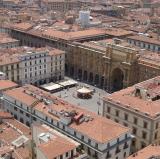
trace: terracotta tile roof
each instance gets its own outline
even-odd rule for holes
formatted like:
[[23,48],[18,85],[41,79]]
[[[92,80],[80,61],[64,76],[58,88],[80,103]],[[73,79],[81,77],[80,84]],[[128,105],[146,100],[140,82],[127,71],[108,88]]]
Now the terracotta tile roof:
[[22,102],[23,103],[29,106],[33,104],[32,103],[36,102],[38,100],[32,96],[27,95],[29,94],[24,93],[24,88],[20,87],[21,88],[17,88],[12,90],[8,90],[3,93],[9,96],[13,96],[12,97],[17,100],[21,100]]
[[155,53],[153,52],[149,52],[145,51],[145,54],[141,54],[140,58],[138,59],[138,63],[142,65],[148,65],[150,67],[154,67],[152,68],[156,67],[154,68],[158,67],[159,70],[160,62],[160,54]]
[[[104,97],[104,100],[108,102],[114,103],[118,106],[116,107],[120,107],[131,110],[132,111],[136,112],[136,111],[140,112],[144,114],[146,113],[150,116],[149,117],[153,118],[157,116],[157,113],[160,113],[160,99],[158,99],[154,101],[141,98],[134,95],[135,91],[135,86],[132,86],[114,93],[113,92],[110,96]],[[158,95],[160,92],[160,87],[158,84],[155,88],[149,89],[150,88],[145,89],[145,87],[143,88],[145,92],[146,89],[150,95],[155,94],[155,91]]]
[[18,40],[16,39],[12,39],[14,38],[9,37],[9,35],[1,33],[0,34],[0,44],[12,43],[13,42],[18,42]]
[[26,31],[32,28],[34,26],[32,24],[28,23],[16,23],[18,24],[13,24],[11,27],[18,30]]
[[160,45],[160,41],[154,38],[152,38],[145,36],[141,36],[135,35],[137,36],[131,36],[126,38],[131,39],[144,42],[153,44]]
[[55,137],[57,138],[52,140],[52,138],[49,142],[39,145],[38,147],[45,155],[46,157],[47,155],[47,159],[52,159],[61,155],[62,154],[66,154],[64,153],[69,152],[77,147],[75,146],[77,145],[72,144],[74,143],[69,142],[63,138],[57,136]]
[[50,127],[43,124],[44,125],[41,125],[36,123],[32,125],[34,130],[36,127],[36,132],[41,133],[49,133],[50,135],[50,139],[48,141],[42,142],[38,144],[39,143],[35,143],[37,144],[39,149],[43,152],[46,157],[47,155],[47,159],[52,159],[61,155],[65,154],[66,152],[70,152],[72,150],[76,149],[80,144],[64,135],[51,128]]
[[54,101],[55,102],[48,107],[43,103],[45,102],[38,102],[34,107],[37,111],[41,112],[54,119],[59,121],[61,119],[58,117],[50,114],[49,111],[51,109],[56,111],[59,112],[62,110],[70,112],[74,110],[79,114],[79,113],[83,113],[85,115],[92,117],[93,121],[83,122],[78,125],[73,122],[69,126],[77,131],[82,133],[95,140],[98,142],[103,143],[107,142],[110,140],[114,139],[123,134],[124,134],[131,130],[127,128],[110,120],[103,117],[98,116],[95,114],[86,110],[66,102],[36,87],[29,85],[27,85],[28,88],[23,87],[10,90],[6,91],[5,94],[26,104],[29,106],[37,100],[35,97],[28,94],[23,90],[25,89],[40,95],[44,98],[48,98]]
[[5,65],[9,64],[18,63],[21,61],[19,57],[28,53],[29,52],[43,53],[42,52],[42,51],[47,52],[52,56],[52,55],[56,55],[64,53],[65,52],[58,49],[56,49],[49,47],[36,48],[32,47],[33,48],[29,47],[25,47],[24,45],[24,47],[8,48],[10,49],[4,48],[5,49],[0,49],[0,65]]
[[119,29],[111,28],[110,29],[106,29],[105,33],[108,35],[119,37],[122,36],[128,36],[133,34],[133,32],[132,31],[128,31],[123,29],[117,28]]
[[13,118],[13,117],[10,113],[6,112],[0,110],[0,119],[4,119]]
[[85,30],[72,32],[64,32],[51,29],[49,29],[43,33],[43,36],[46,36],[50,38],[54,38],[68,40],[75,40],[83,38],[91,37],[94,36],[105,35],[105,31],[104,30],[92,29]]
[[18,159],[30,159],[31,157],[31,153],[29,149],[30,148],[25,147],[21,147],[19,148],[14,150],[13,155],[12,153],[13,158]]
[[4,147],[0,147],[0,156],[1,156],[5,154],[13,152],[13,147],[11,146],[2,146]]
[[0,89],[1,91],[4,90],[11,88],[16,87],[19,85],[13,82],[8,80],[0,80]]
[[0,142],[4,143],[2,144],[0,148],[0,154],[4,154],[8,152],[12,153],[12,157],[14,157],[16,159],[28,159],[30,155],[30,149],[26,145],[15,148],[16,147],[12,146],[12,142],[14,141],[23,135],[24,135],[29,139],[31,139],[31,130],[26,126],[18,121],[14,119],[3,119],[1,124],[0,125],[0,131],[1,129],[0,136]]
[[154,146],[150,145],[145,148],[139,151],[133,155],[130,156],[126,159],[149,159],[150,157],[154,157],[154,155],[156,159],[156,155],[158,157],[160,157],[160,146],[158,145],[159,146]]

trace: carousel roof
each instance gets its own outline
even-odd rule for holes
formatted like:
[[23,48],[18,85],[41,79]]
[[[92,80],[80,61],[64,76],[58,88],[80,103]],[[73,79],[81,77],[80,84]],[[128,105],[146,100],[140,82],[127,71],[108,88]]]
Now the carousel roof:
[[88,94],[92,92],[93,91],[87,88],[83,87],[79,89],[78,88],[77,92],[83,94]]

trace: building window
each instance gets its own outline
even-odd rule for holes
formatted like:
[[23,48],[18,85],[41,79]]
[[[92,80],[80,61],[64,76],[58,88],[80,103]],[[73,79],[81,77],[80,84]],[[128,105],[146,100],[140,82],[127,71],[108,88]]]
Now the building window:
[[128,127],[128,124],[127,123],[123,123],[125,127]]
[[15,114],[14,113],[14,118],[17,119],[17,115]]
[[20,118],[20,122],[23,123],[24,123],[24,122],[23,118]]
[[110,107],[107,107],[107,112],[110,113]]
[[14,110],[17,111],[17,107],[14,107]]
[[118,146],[116,149],[116,153],[115,151],[116,154],[120,152],[120,150]]
[[116,111],[116,115],[118,118],[119,114],[119,111],[117,109]]
[[20,110],[20,113],[23,114],[23,112],[24,111]]
[[110,145],[110,143],[107,144],[107,149],[109,149]]
[[143,123],[143,127],[146,128],[147,128],[148,124],[145,120]]
[[132,146],[135,146],[136,144],[136,139],[133,139],[132,142]]
[[157,131],[154,136],[155,141],[157,138],[157,133],[158,135]]
[[159,125],[158,121],[156,124],[156,129],[158,129]]
[[115,119],[115,122],[119,123],[119,120]]
[[147,135],[147,133],[143,131],[142,132],[142,138],[145,139],[146,139]]
[[132,130],[132,131],[135,136],[137,132],[137,130],[134,126]]
[[27,120],[26,124],[29,128],[30,126],[30,124]]
[[110,116],[108,115],[106,115],[106,118],[110,119]]
[[127,149],[129,147],[127,143],[128,142],[125,142],[124,147],[124,149]]
[[106,157],[106,159],[111,158],[111,155],[109,151],[108,150]]
[[26,115],[27,117],[31,117],[30,116],[27,112]]
[[126,153],[125,151],[123,156],[124,156],[125,159],[126,157]]
[[144,142],[143,142],[141,142],[141,147],[142,149],[147,146],[146,145]]
[[91,144],[91,140],[89,139],[88,138],[88,143]]
[[66,152],[66,157],[68,157],[68,152]]
[[127,122],[128,118],[128,114],[124,114],[124,118]]
[[88,155],[90,155],[91,154],[90,149],[88,146]]
[[135,116],[134,119],[134,124],[136,124],[137,126],[137,122],[138,120]]
[[81,139],[82,140],[84,140],[84,136],[82,134]]
[[37,120],[34,116],[33,119],[35,122]]

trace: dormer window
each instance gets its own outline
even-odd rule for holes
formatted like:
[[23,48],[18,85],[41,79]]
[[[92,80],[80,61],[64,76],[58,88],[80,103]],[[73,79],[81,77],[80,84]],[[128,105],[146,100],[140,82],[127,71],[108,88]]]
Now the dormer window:
[[136,89],[135,95],[136,97],[140,97],[141,99],[141,96],[140,89]]

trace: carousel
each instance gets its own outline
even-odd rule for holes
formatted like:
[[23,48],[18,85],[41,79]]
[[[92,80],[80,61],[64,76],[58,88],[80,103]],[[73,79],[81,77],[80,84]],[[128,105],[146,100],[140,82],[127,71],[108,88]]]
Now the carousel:
[[77,90],[77,97],[84,99],[88,99],[92,97],[93,92],[94,91],[87,88],[83,87]]

